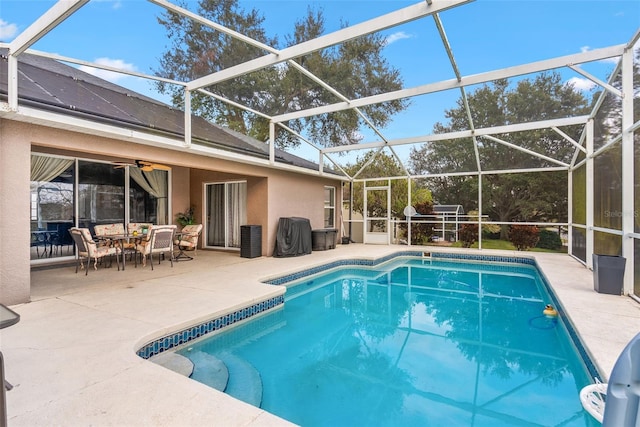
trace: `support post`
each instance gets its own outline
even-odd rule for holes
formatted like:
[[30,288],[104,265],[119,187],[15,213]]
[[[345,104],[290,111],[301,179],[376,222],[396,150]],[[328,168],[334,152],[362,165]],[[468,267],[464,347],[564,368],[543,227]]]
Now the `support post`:
[[269,161],[271,165],[275,164],[275,124],[272,120],[269,124]]
[[568,170],[567,181],[568,208],[567,217],[568,226],[567,229],[567,235],[568,239],[567,244],[567,253],[572,254],[573,218],[572,210],[573,208],[573,170],[572,168]]
[[479,173],[478,176],[478,249],[481,250],[482,248],[482,217],[483,213],[482,206],[482,173]]
[[185,89],[185,93],[184,96],[185,100],[184,105],[185,110],[184,117],[184,126],[185,130],[184,141],[184,147],[190,147],[192,138],[192,124],[191,120],[192,116],[191,105],[191,92]]
[[594,161],[593,157],[594,145],[594,122],[591,118],[586,125],[586,150],[587,148],[586,169],[586,260],[587,268],[593,269],[594,237]]
[[634,239],[630,236],[634,233],[635,219],[634,192],[634,143],[633,138],[634,98],[633,65],[633,49],[629,47],[623,52],[621,69],[622,77],[622,131],[621,150],[622,172],[622,255],[626,260],[625,272],[623,288],[623,294],[628,295],[633,294],[634,286]]

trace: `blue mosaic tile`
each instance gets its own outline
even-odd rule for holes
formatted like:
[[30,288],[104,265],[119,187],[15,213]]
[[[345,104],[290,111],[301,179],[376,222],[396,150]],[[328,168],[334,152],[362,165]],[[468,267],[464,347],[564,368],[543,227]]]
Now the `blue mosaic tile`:
[[145,345],[136,352],[138,356],[146,359],[205,335],[209,333],[231,325],[239,321],[284,304],[284,295],[280,295],[254,304],[216,318],[208,320],[204,322],[176,332],[160,338]]

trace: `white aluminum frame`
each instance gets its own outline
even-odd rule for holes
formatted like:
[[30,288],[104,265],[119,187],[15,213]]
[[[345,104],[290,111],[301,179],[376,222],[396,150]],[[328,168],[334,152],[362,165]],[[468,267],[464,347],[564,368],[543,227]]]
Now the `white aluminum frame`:
[[[265,50],[265,56],[186,82],[181,82],[118,69],[98,64],[29,49],[32,45],[89,2],[89,0],[60,0],[11,42],[0,46],[8,48],[8,102],[0,102],[0,117],[78,131],[93,135],[109,136],[134,143],[158,146],[213,157],[226,158],[237,161],[322,176],[326,159],[345,175],[342,180],[355,182],[362,170],[350,177],[332,155],[351,151],[389,148],[396,159],[400,159],[393,147],[461,138],[472,138],[477,170],[443,175],[476,175],[479,181],[478,204],[482,219],[482,176],[486,174],[528,172],[534,169],[487,171],[481,168],[478,151],[478,138],[485,138],[543,159],[557,166],[534,170],[556,171],[566,169],[569,200],[569,223],[570,241],[573,227],[587,227],[587,254],[586,265],[590,267],[593,250],[593,188],[594,158],[619,142],[622,148],[622,191],[623,195],[622,254],[627,259],[624,292],[633,293],[634,267],[634,240],[640,238],[634,229],[634,159],[633,134],[640,127],[640,123],[633,123],[633,47],[640,38],[639,29],[627,43],[466,76],[460,72],[439,15],[443,11],[466,4],[472,0],[456,0],[422,1],[381,16],[281,50],[270,47],[164,0],[147,0],[156,5]],[[128,130],[18,105],[17,58],[24,52],[59,60],[181,86],[185,88],[185,135],[182,141]],[[431,16],[433,18],[454,74],[455,78],[357,99],[349,99],[295,62],[295,58],[365,35]],[[603,90],[590,115],[530,123],[514,124],[476,130],[471,118],[466,91],[468,86],[490,82],[502,78],[510,78],[560,68],[568,68],[594,82]],[[285,62],[336,96],[336,103],[288,113],[272,117],[220,97],[207,90],[207,86]],[[268,161],[191,144],[191,91],[211,96],[270,120],[270,157]],[[374,104],[438,92],[452,89],[460,90],[469,121],[469,130],[439,135],[425,135],[392,140],[384,136],[358,108]],[[291,131],[285,124],[289,120],[340,111],[353,108],[381,140],[341,147],[321,148],[301,135],[293,134],[318,151],[319,167],[316,172],[286,165],[276,164],[274,151],[275,126]],[[516,145],[495,136],[504,133],[547,128],[552,129],[576,148],[571,164]],[[593,119],[603,102],[606,91],[622,98],[622,134],[594,152],[593,143]],[[587,202],[586,224],[574,224],[571,216],[573,171],[586,164],[587,180]],[[581,69],[578,65],[616,57],[622,57],[608,82],[604,82]],[[571,138],[559,128],[575,124],[584,125],[584,133],[578,142]],[[622,90],[615,88],[611,83],[618,72],[622,74]],[[412,179],[439,175],[411,175],[401,160],[409,185]],[[619,230],[601,229],[605,233],[619,234]],[[580,152],[586,154],[586,159],[577,162]]]

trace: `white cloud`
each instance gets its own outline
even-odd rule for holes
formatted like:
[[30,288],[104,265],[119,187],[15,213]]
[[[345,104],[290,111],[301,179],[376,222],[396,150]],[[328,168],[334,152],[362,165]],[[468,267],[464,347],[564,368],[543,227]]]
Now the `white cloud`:
[[[79,69],[95,76],[114,83],[128,76],[125,74],[118,73],[86,66],[80,66]],[[114,59],[102,57],[103,58],[98,58],[94,61],[96,64],[103,65],[127,71],[136,72],[137,68],[132,64],[126,62],[120,59]]]
[[387,46],[399,40],[404,39],[412,38],[414,37],[402,31],[400,31],[392,34],[386,38],[386,44]]
[[112,8],[115,9],[120,9],[122,6],[122,4],[121,0],[93,0],[96,2],[113,3]]
[[[619,60],[619,57],[615,56],[617,57],[614,57],[603,59],[600,61],[598,61],[604,63],[617,64]],[[590,51],[592,49],[588,46],[583,46],[579,49],[582,53]]]
[[16,24],[12,24],[0,19],[0,41],[7,41],[14,38],[13,37],[17,34],[18,28]]
[[566,83],[567,85],[571,85],[576,89],[582,91],[588,91],[594,88],[596,85],[594,82],[586,78],[572,77]]

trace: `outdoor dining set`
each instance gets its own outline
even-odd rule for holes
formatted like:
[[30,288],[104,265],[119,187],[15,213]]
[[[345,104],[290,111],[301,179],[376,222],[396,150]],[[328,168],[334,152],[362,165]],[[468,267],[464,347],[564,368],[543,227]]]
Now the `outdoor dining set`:
[[196,250],[199,236],[202,230],[202,224],[185,225],[181,231],[177,231],[177,225],[156,225],[148,223],[129,223],[125,225],[120,223],[94,225],[94,235],[92,235],[89,228],[72,227],[69,231],[76,246],[76,274],[79,268],[84,268],[87,275],[92,260],[96,270],[98,261],[115,256],[118,270],[125,269],[127,256],[134,261],[136,268],[140,257],[142,266],[146,266],[148,257],[153,271],[154,253],[158,258],[158,264],[164,259],[168,258],[173,268],[173,261],[190,260],[194,258],[184,252],[187,250]]

